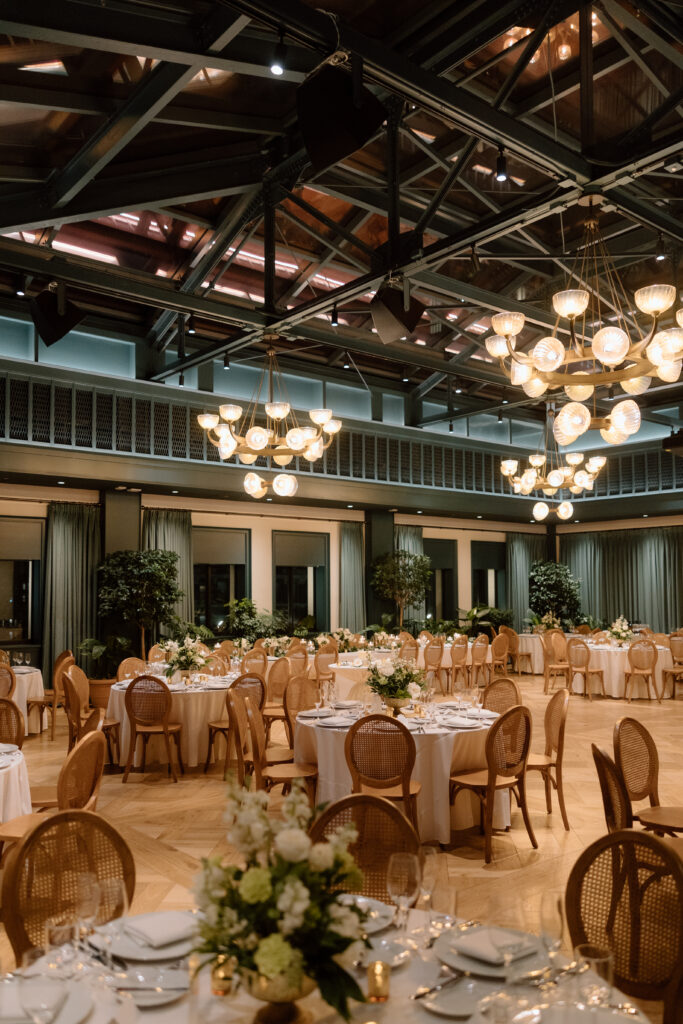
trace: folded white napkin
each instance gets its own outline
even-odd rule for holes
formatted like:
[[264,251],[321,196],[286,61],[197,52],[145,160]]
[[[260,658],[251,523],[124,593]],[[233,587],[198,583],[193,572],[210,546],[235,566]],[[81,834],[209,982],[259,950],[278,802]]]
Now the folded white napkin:
[[469,931],[455,939],[451,944],[451,948],[459,953],[472,957],[493,965],[501,965],[505,962],[499,944],[493,939],[503,935],[510,936],[511,943],[518,942],[507,951],[512,953],[513,961],[535,952],[537,948],[537,941],[532,937],[506,929],[499,928],[492,926]]
[[407,728],[412,731],[419,729],[420,723],[425,724],[425,719],[406,718],[402,715],[398,715],[398,720]]
[[138,915],[127,920],[124,930],[134,940],[156,948],[192,938],[196,931],[196,922],[193,916],[185,912],[179,911],[166,912]]
[[498,713],[492,710],[484,708],[480,708],[478,712],[478,717],[491,720],[495,719],[499,717]]
[[339,728],[349,728],[353,720],[347,717],[333,715],[319,720],[316,723],[318,727]]
[[480,727],[483,723],[473,718],[468,718],[461,716],[451,715],[441,717],[440,723],[451,728],[471,729]]

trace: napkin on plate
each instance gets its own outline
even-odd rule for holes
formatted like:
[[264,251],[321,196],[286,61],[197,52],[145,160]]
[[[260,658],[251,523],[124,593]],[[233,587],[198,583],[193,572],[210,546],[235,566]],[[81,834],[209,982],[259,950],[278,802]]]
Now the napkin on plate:
[[340,728],[349,728],[353,722],[353,720],[347,717],[333,715],[333,716],[322,718],[316,721],[316,725],[319,727]]
[[451,728],[471,729],[480,727],[483,723],[473,718],[469,718],[455,715],[450,715],[448,716],[442,716],[440,720],[440,724]]
[[411,731],[419,729],[421,723],[425,724],[425,719],[406,718],[402,715],[398,715],[398,720],[407,728]]
[[478,717],[491,720],[495,719],[499,717],[498,713],[492,710],[484,708],[480,708],[477,713]]
[[36,670],[35,667],[22,665],[20,666],[13,666],[13,670],[15,674],[25,674],[37,671]]
[[127,920],[124,930],[128,935],[136,941],[155,948],[183,941],[194,937],[197,925],[194,916],[182,911],[170,911],[166,912],[138,915]]
[[503,965],[505,959],[493,938],[503,933],[507,934],[518,939],[518,944],[512,951],[512,961],[536,952],[538,945],[537,941],[534,937],[492,926],[469,931],[453,940],[450,945],[451,949],[457,952],[493,965]]

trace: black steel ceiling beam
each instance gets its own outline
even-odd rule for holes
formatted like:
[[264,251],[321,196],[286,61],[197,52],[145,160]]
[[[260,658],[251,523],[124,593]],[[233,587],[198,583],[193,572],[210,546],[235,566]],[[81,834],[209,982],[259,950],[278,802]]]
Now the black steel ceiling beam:
[[[601,5],[608,14],[626,28],[631,31],[645,42],[651,45],[677,68],[683,71],[683,54],[667,41],[649,25],[615,0],[601,0]],[[678,41],[682,42],[679,24],[678,29]]]
[[282,197],[297,205],[304,211],[324,225],[334,231],[337,237],[345,240],[351,245],[370,257],[374,257],[374,250],[361,239],[357,237],[342,224],[334,220],[292,191],[282,190]]
[[647,202],[634,195],[626,186],[612,188],[609,192],[609,201],[615,205],[620,211],[640,224],[649,226],[656,232],[660,232],[683,243],[683,221],[678,217],[673,216],[660,206],[653,202]]

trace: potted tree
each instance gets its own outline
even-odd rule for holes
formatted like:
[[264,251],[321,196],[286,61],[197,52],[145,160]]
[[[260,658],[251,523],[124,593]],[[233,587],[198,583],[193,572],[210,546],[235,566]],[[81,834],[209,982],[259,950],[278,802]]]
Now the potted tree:
[[552,561],[537,561],[532,564],[529,576],[529,605],[532,612],[537,616],[543,617],[550,613],[559,620],[563,629],[571,628],[580,615],[580,580],[576,579],[565,564]]
[[171,619],[174,613],[174,606],[183,595],[177,584],[178,553],[164,550],[130,551],[123,550],[108,555],[98,568],[99,584],[98,588],[99,616],[110,616],[136,627],[139,634],[140,657],[146,658],[146,636],[153,629]]
[[372,586],[378,595],[394,601],[398,608],[399,616],[398,627],[400,631],[403,627],[405,607],[422,602],[431,576],[431,561],[429,556],[413,553],[400,549],[382,556],[373,562]]

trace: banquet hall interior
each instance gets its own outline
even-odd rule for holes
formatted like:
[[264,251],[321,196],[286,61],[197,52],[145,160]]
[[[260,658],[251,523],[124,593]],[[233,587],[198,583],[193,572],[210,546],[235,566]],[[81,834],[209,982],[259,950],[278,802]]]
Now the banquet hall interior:
[[[25,0],[0,4],[0,961],[0,1018],[51,1024],[259,1020],[260,1024],[336,1021],[350,1012],[352,1021],[455,1019],[485,1024],[607,1024],[607,1018],[683,1024],[683,292],[683,11],[679,0],[526,1],[448,0]],[[327,933],[288,887],[259,919],[249,872],[286,870],[324,874]],[[372,943],[344,973],[330,955],[346,950],[336,892],[346,889]],[[353,854],[366,880],[332,881],[322,842],[348,865]],[[270,988],[298,966],[313,987],[281,999]],[[392,975],[386,1008],[372,994],[377,964]],[[402,864],[417,864],[413,894],[397,895]],[[44,981],[46,1006],[29,1006],[26,978]],[[307,838],[298,857],[279,838],[297,827]],[[346,854],[333,824],[357,827]],[[241,940],[225,906],[252,922]],[[62,1000],[49,1006],[47,977]]]

